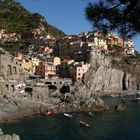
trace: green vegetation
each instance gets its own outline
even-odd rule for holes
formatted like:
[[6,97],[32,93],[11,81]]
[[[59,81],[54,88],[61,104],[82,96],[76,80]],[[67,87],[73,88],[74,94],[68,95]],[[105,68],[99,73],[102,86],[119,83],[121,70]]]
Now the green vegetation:
[[114,57],[122,57],[123,55],[123,48],[120,46],[116,45],[110,46],[112,45],[108,45],[108,50],[109,50],[111,55]]
[[19,50],[20,51],[26,51],[28,45],[30,45],[30,42],[26,41],[15,41],[1,42],[0,40],[0,47],[1,47],[12,54],[14,53],[14,52]]
[[126,38],[130,38],[140,33],[140,11],[140,0],[101,0],[99,1],[89,2],[85,9],[86,16],[87,18],[96,29],[104,31],[105,33],[109,31],[115,31],[117,30],[120,35],[125,39]]
[[140,61],[140,54],[137,50],[136,53],[137,60],[138,58]]
[[70,74],[69,69],[70,71],[70,66],[66,64],[62,64],[58,66],[58,68],[59,72],[58,72],[60,77],[65,78],[70,78]]
[[113,59],[111,62],[112,66],[113,65],[117,64],[117,61]]
[[0,29],[6,29],[6,31],[10,33],[12,32],[21,33],[25,32],[30,31],[33,29],[35,29],[39,28],[40,25],[43,25],[45,28],[45,32],[48,32],[54,36],[60,35],[64,35],[64,33],[56,28],[48,24],[47,23],[43,17],[37,13],[31,13],[25,9],[18,3],[13,0],[0,0]]
[[48,32],[52,34],[54,36],[61,35],[59,36],[64,36],[64,33],[63,32],[59,30],[55,27],[49,24],[47,25],[48,27]]

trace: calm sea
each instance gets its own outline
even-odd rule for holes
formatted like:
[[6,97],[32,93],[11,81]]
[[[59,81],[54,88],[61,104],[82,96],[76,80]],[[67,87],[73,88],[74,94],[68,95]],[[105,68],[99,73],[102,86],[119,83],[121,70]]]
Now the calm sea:
[[[74,118],[67,118],[62,115],[64,114],[59,114],[54,116],[48,117],[41,117],[24,119],[22,122],[1,126],[2,128],[5,132],[10,134],[15,133],[21,136],[21,140],[140,140],[140,103],[135,103],[128,101],[126,102],[127,106],[127,109],[123,112],[116,112],[114,111],[114,107],[118,101],[118,99],[110,98],[106,98],[105,101],[111,105],[111,110],[107,112],[95,113],[94,112],[94,117],[90,117],[88,113],[73,113]],[[89,127],[81,127],[79,124],[79,120],[83,120],[87,122],[92,126]]]

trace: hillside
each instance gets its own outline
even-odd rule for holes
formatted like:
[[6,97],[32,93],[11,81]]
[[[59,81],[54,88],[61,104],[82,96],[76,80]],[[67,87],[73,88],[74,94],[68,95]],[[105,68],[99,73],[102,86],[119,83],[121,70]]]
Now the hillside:
[[22,7],[20,3],[18,3],[14,0],[0,0],[0,29],[6,29],[6,31],[12,33],[12,32],[21,33],[25,32],[30,31],[33,29],[40,29],[40,30],[43,34],[49,32],[51,35],[56,36],[60,35],[60,36],[64,35],[64,33],[55,27],[47,23],[47,22],[44,17],[37,13],[31,13],[28,11],[23,7]]

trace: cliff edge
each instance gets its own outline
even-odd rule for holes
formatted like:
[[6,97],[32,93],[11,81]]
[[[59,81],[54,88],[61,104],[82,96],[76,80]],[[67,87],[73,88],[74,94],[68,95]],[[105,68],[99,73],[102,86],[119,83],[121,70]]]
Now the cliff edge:
[[89,70],[85,75],[84,80],[84,82],[89,89],[99,93],[101,93],[101,95],[105,95],[115,93],[120,93],[124,90],[130,92],[137,90],[139,90],[140,81],[139,78],[139,70],[140,64],[136,63],[136,59],[133,63],[132,60],[133,59],[130,59],[131,63],[125,60],[125,61],[120,58],[113,58],[102,54],[100,57],[95,55],[92,55],[91,60],[91,66]]

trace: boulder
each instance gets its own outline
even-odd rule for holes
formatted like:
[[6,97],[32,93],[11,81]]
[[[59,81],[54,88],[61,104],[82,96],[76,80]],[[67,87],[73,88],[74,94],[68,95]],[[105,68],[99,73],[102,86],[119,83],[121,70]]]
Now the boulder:
[[20,137],[18,135],[14,134],[10,135],[6,134],[3,133],[2,129],[0,129],[0,140],[20,140]]
[[123,104],[119,104],[115,106],[115,111],[124,111],[126,108],[127,107]]
[[0,129],[0,136],[4,134],[1,128]]

